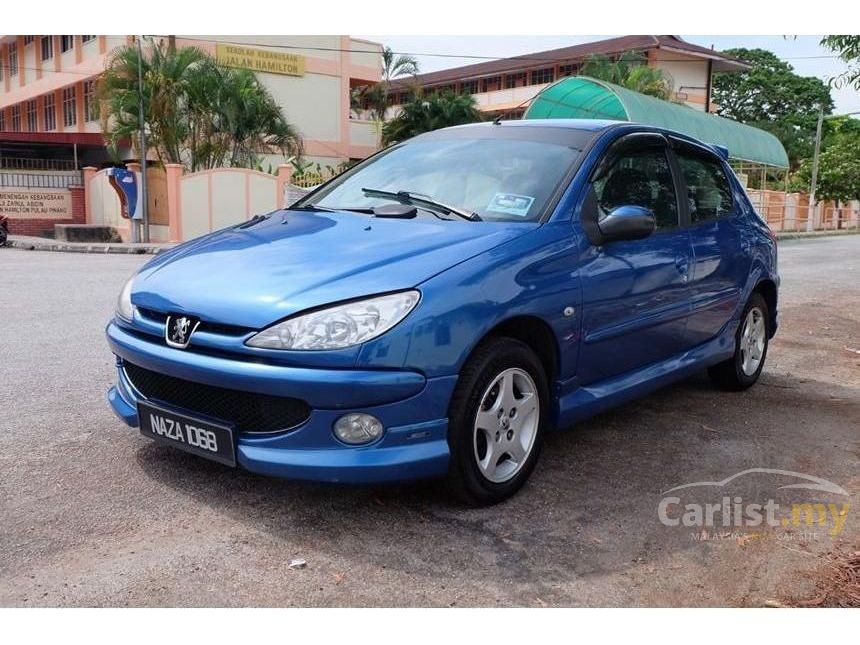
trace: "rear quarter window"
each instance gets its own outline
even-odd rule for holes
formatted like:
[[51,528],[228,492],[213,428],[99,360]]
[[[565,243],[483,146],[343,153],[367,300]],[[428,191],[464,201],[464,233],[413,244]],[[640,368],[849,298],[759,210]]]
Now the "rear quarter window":
[[734,202],[731,188],[722,166],[717,160],[701,155],[680,152],[677,156],[681,171],[687,187],[687,198],[689,206],[691,220],[693,224],[731,215],[734,211]]

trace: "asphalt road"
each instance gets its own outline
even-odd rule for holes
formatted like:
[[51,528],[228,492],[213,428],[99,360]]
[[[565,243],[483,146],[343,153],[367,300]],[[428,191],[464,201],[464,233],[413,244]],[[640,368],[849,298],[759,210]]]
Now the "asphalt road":
[[[114,418],[103,397],[115,374],[102,331],[123,281],[145,258],[0,250],[0,606],[230,605],[323,606],[483,605],[755,605],[809,595],[831,549],[858,548],[860,468],[860,236],[781,242],[781,325],[760,384],[744,394],[716,392],[702,374],[549,438],[535,474],[521,493],[503,505],[477,510],[453,506],[432,483],[374,489],[353,489],[279,481],[232,470],[146,441]],[[787,531],[781,539],[730,538],[704,541],[692,539],[690,529],[661,525],[656,510],[663,491],[684,483],[720,479],[756,466],[797,471],[831,480],[851,492],[849,517],[840,536]],[[776,487],[775,480],[759,477],[747,481],[742,494],[763,496]],[[306,569],[290,570],[292,558],[307,560]]]

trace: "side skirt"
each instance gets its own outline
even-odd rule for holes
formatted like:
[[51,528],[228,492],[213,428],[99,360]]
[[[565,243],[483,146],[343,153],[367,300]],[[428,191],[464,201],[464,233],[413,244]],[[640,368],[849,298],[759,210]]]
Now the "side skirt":
[[557,427],[564,428],[575,423],[687,377],[707,367],[718,363],[732,356],[734,352],[734,338],[739,322],[733,319],[719,335],[709,341],[668,359],[625,374],[580,387],[564,393],[565,386],[571,382],[561,384],[558,402]]

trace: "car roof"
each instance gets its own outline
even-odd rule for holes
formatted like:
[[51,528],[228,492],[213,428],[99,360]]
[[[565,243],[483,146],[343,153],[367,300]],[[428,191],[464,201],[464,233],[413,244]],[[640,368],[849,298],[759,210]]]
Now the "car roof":
[[625,121],[590,119],[534,119],[532,120],[511,120],[491,121],[453,126],[449,129],[481,128],[502,126],[507,127],[544,127],[550,127],[570,129],[594,132],[600,131],[616,125],[631,125]]
[[697,139],[686,134],[662,127],[628,121],[593,119],[560,119],[533,119],[493,121],[467,124],[447,128],[443,130],[458,130],[476,128],[508,127],[521,128],[560,128],[568,130],[576,130],[584,132],[599,133],[610,129],[623,128],[627,130],[660,133],[707,148],[725,160],[728,160],[728,150],[723,146],[708,143]]

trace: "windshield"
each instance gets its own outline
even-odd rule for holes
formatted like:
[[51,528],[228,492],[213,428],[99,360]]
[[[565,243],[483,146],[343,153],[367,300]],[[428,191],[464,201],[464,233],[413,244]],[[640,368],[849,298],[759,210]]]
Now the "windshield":
[[374,191],[400,192],[405,191],[471,213],[475,213],[485,220],[534,221],[542,215],[556,188],[580,153],[580,149],[561,144],[515,139],[471,138],[419,140],[396,146],[345,177],[335,180],[302,204],[335,209],[371,208],[392,202],[392,198],[377,195]]

